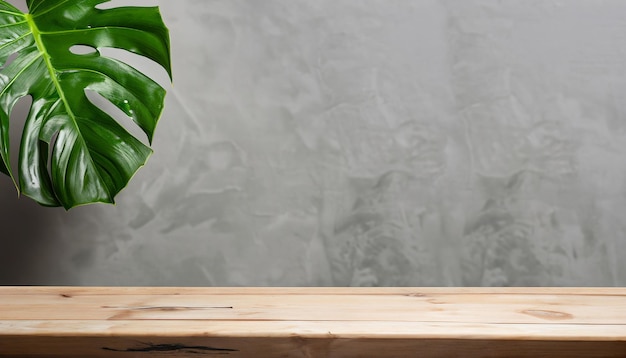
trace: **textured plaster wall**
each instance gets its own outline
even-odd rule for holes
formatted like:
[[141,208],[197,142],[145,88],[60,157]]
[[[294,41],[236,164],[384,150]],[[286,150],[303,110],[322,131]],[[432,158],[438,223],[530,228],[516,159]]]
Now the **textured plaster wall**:
[[[154,144],[155,155],[119,197],[117,206],[89,206],[69,211],[41,208],[26,199],[17,199],[8,179],[0,179],[0,284],[169,285],[626,285],[626,157],[626,2],[619,0],[509,0],[295,0],[158,0],[171,31],[175,81]],[[162,72],[151,71],[161,83],[167,80]]]

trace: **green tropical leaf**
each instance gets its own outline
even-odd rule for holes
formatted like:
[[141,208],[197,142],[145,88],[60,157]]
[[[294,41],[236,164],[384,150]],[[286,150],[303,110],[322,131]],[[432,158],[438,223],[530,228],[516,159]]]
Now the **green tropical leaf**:
[[[153,80],[122,61],[101,55],[100,50],[107,48],[123,49],[152,60],[161,65],[171,77],[169,34],[157,7],[123,7],[103,9],[96,6],[110,0],[26,0],[29,12],[25,14],[7,2],[0,0],[0,66],[4,64],[0,73],[0,170],[11,177],[20,192],[47,206],[62,206],[67,209],[80,205],[98,202],[113,203],[115,195],[123,188],[151,154],[151,149],[128,132],[123,126],[88,99],[85,90],[94,91],[108,100],[132,119],[151,140],[163,107],[165,90]],[[17,181],[11,169],[9,125],[11,111],[19,99],[32,96],[32,104],[23,129],[20,146]],[[94,52],[80,54],[72,49],[77,45],[92,47]]]

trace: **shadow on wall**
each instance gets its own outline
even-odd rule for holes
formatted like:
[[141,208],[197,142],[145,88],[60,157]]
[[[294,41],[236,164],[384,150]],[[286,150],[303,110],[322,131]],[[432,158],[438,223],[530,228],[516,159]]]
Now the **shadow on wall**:
[[0,284],[4,285],[45,284],[54,281],[54,266],[45,264],[49,259],[48,252],[55,247],[54,236],[49,233],[54,217],[54,209],[44,208],[27,198],[18,198],[10,181],[2,179],[0,183],[0,233]]
[[[48,264],[50,251],[59,246],[55,240],[60,239],[51,232],[57,211],[62,209],[42,207],[27,197],[19,197],[11,181],[7,176],[0,173],[0,285],[26,285],[49,284],[59,277],[55,272],[57,265]],[[11,118],[11,136],[13,164],[17,162],[18,145],[24,120],[30,104],[26,101],[17,105]]]

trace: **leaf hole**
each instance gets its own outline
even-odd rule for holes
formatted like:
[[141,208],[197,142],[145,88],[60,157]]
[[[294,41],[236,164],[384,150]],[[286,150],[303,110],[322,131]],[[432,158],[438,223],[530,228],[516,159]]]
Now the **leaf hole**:
[[95,48],[91,46],[85,45],[74,45],[70,47],[70,52],[77,55],[83,55],[94,54],[98,52],[99,51]]
[[107,99],[95,91],[91,90],[85,90],[85,94],[89,100],[93,104],[117,121],[128,132],[136,138],[142,141],[145,145],[149,145],[147,136],[135,122],[125,113],[119,108]]
[[8,0],[7,2],[16,7],[21,11],[25,13],[28,11],[28,8],[26,4],[26,0]]
[[115,8],[120,7],[137,6],[141,7],[145,7],[147,1],[143,0],[110,0],[103,3],[97,5],[96,8],[102,10]]
[[9,131],[10,135],[11,167],[14,175],[18,174],[17,168],[21,139],[29,112],[33,101],[32,96],[28,95],[20,98],[15,104],[10,113],[10,120]]
[[112,58],[125,63],[136,69],[141,69],[141,72],[166,89],[170,87],[171,83],[167,71],[154,61],[148,58],[136,54],[126,50],[114,48],[107,47],[99,49],[101,55],[107,57]]
[[19,54],[18,53],[14,53],[10,55],[9,56],[5,62],[5,63],[0,65],[0,69],[2,69],[8,66],[14,61],[18,58]]
[[53,173],[52,172],[53,163],[52,165],[53,159],[54,150],[59,134],[59,130],[52,135],[52,136],[48,145],[49,150],[48,151],[47,165],[47,169],[49,173]]

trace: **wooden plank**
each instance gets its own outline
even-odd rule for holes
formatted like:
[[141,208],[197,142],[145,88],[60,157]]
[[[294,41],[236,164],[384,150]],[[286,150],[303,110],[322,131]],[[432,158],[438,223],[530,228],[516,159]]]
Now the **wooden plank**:
[[[101,320],[174,320],[199,319],[240,320],[243,316],[247,320],[290,320],[305,321],[311,319],[311,312],[315,312],[315,319],[321,321],[336,320],[338,316],[347,321],[382,321],[483,322],[485,318],[477,313],[489,310],[491,323],[542,323],[548,321],[566,321],[572,324],[618,324],[626,320],[626,300],[618,296],[597,296],[593,299],[596,305],[590,306],[580,302],[576,296],[557,297],[553,296],[487,294],[483,295],[427,295],[418,297],[397,295],[372,296],[362,295],[275,295],[254,296],[206,295],[183,296],[159,295],[110,295],[102,296],[92,295],[76,296],[72,298],[20,295],[11,296],[13,301],[0,311],[0,320],[44,320],[81,319],[85,317]],[[54,304],[55,310],[50,310],[50,304]]]
[[233,357],[448,357],[626,357],[626,289],[616,288],[280,288],[176,288],[0,287],[0,356],[31,357],[183,357],[203,355],[227,355]]

